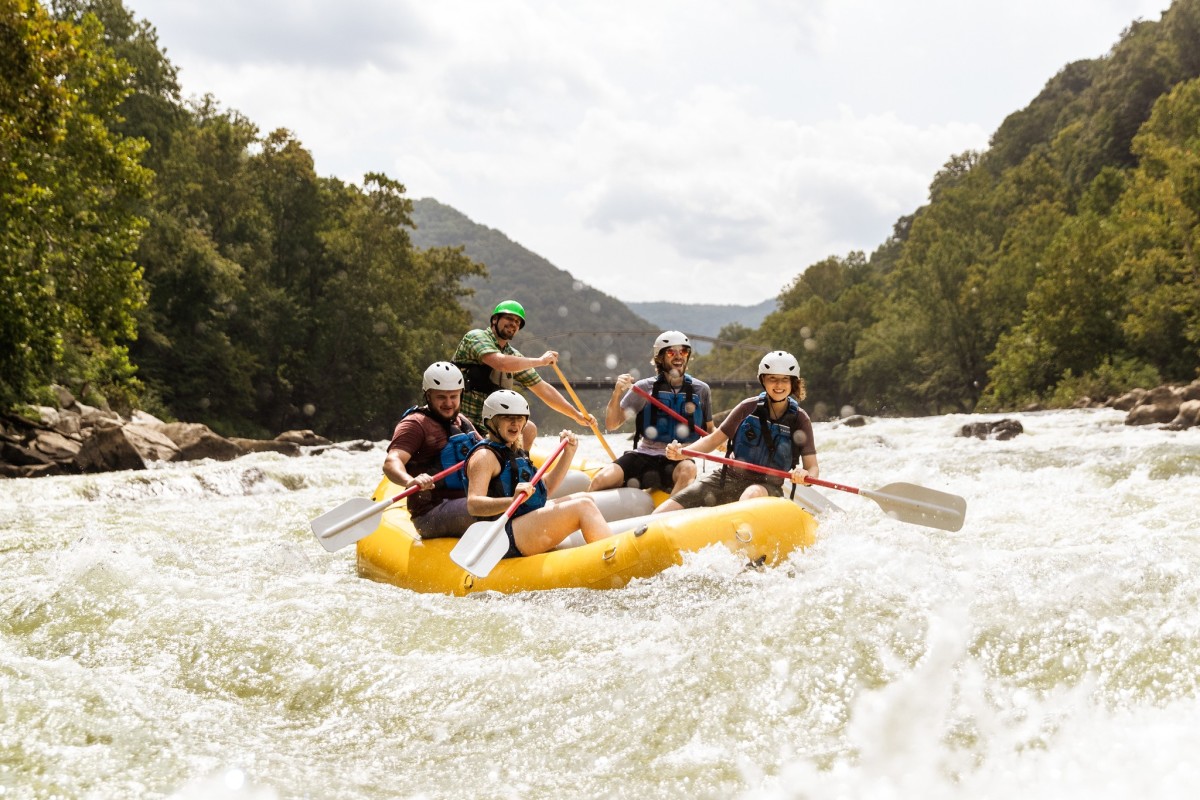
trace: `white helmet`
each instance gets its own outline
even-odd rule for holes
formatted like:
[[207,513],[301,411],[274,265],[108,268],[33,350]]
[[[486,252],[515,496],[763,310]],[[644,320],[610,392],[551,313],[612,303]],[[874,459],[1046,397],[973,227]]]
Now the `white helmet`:
[[669,347],[674,347],[685,346],[691,349],[690,341],[686,335],[679,331],[672,330],[661,333],[655,341],[652,357],[657,357],[662,350]]
[[528,402],[521,394],[509,389],[500,389],[490,394],[484,401],[482,413],[482,420],[486,423],[493,417],[499,415],[517,415],[530,416],[530,408]]
[[758,376],[760,380],[763,375],[778,375],[798,378],[800,376],[798,363],[795,357],[784,351],[775,351],[768,354],[761,359],[758,369]]
[[464,389],[464,378],[459,368],[450,362],[439,361],[430,365],[424,372],[422,386],[422,391],[451,391]]

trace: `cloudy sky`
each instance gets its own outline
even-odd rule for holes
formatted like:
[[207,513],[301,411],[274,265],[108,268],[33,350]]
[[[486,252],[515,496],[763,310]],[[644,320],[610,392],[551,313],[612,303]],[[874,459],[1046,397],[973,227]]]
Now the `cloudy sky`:
[[128,8],[154,25],[189,98],[209,93],[268,131],[285,126],[314,154],[318,173],[356,183],[371,170],[404,182],[412,198],[432,197],[505,234],[590,285],[621,299],[750,304],[775,296],[802,269],[830,255],[872,250],[887,237],[895,220],[924,203],[932,175],[955,153],[982,147],[1007,114],[1026,106],[1052,76],[1070,61],[1104,56],[1133,19],[1158,20],[1169,0],[599,0],[587,3],[538,0],[206,0],[125,0]]

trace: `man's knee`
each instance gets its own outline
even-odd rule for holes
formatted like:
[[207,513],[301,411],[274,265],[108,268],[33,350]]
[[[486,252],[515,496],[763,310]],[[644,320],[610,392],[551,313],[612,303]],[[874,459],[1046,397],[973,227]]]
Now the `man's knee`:
[[743,500],[769,496],[766,488],[758,484],[754,484],[747,487],[743,492],[740,498]]
[[624,484],[624,475],[623,470],[618,466],[614,464],[601,468],[592,479],[586,491],[597,491],[620,487]]

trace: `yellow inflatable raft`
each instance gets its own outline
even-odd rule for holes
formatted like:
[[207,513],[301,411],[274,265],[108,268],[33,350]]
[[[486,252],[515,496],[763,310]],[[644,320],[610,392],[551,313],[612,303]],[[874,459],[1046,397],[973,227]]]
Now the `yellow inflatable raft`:
[[[764,498],[709,508],[687,510],[654,517],[637,516],[626,524],[612,523],[615,530],[633,527],[602,541],[554,550],[540,555],[502,560],[486,578],[476,578],[451,561],[449,554],[457,538],[423,540],[415,533],[404,500],[385,511],[379,528],[357,543],[357,565],[359,576],[420,592],[460,595],[483,591],[514,592],[574,587],[600,589],[621,588],[634,579],[649,577],[683,561],[682,553],[695,551],[717,543],[757,564],[775,565],[793,551],[811,545],[815,539],[816,519],[797,504],[784,498]],[[374,494],[376,501],[397,494],[401,489],[384,479]]]

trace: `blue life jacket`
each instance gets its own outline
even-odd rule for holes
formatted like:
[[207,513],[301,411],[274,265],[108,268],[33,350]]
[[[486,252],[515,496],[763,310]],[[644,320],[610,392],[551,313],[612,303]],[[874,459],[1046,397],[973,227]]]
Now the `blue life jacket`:
[[727,450],[736,459],[784,471],[791,471],[799,461],[799,450],[793,439],[793,433],[801,427],[801,409],[793,397],[788,397],[787,411],[777,420],[770,420],[766,392],[759,394],[758,403],[754,410],[739,426]]
[[[489,482],[488,493],[489,497],[514,497],[517,483],[530,481],[537,470],[523,449],[514,453],[506,444],[487,439],[483,439],[471,448],[471,454],[482,448],[490,448],[500,462],[500,472]],[[513,513],[514,518],[538,509],[544,507],[548,499],[548,491],[544,480],[537,483],[532,496],[525,500]],[[483,519],[498,519],[501,515],[497,514]]]
[[687,427],[687,433],[683,434],[684,425],[648,400],[638,416],[633,436],[633,448],[637,447],[639,441],[643,436],[650,440],[667,444],[674,440],[684,444],[697,441],[701,435],[695,432],[697,428],[703,430],[704,414],[700,404],[694,397],[694,387],[692,378],[685,374],[683,380],[683,394],[673,391],[663,374],[659,374],[649,394],[684,418],[692,421]]
[[[416,406],[405,411],[401,419],[413,414],[418,413],[438,422],[446,431],[448,441],[434,458],[426,458],[419,460],[410,460],[406,470],[412,475],[417,475],[423,472],[432,475],[459,463],[464,462],[472,447],[481,438],[475,430],[465,429],[466,418],[461,414],[457,414],[453,420],[445,420],[424,406]],[[436,484],[434,489],[435,493],[441,488],[453,491],[459,495],[467,489],[465,466],[447,476]]]

